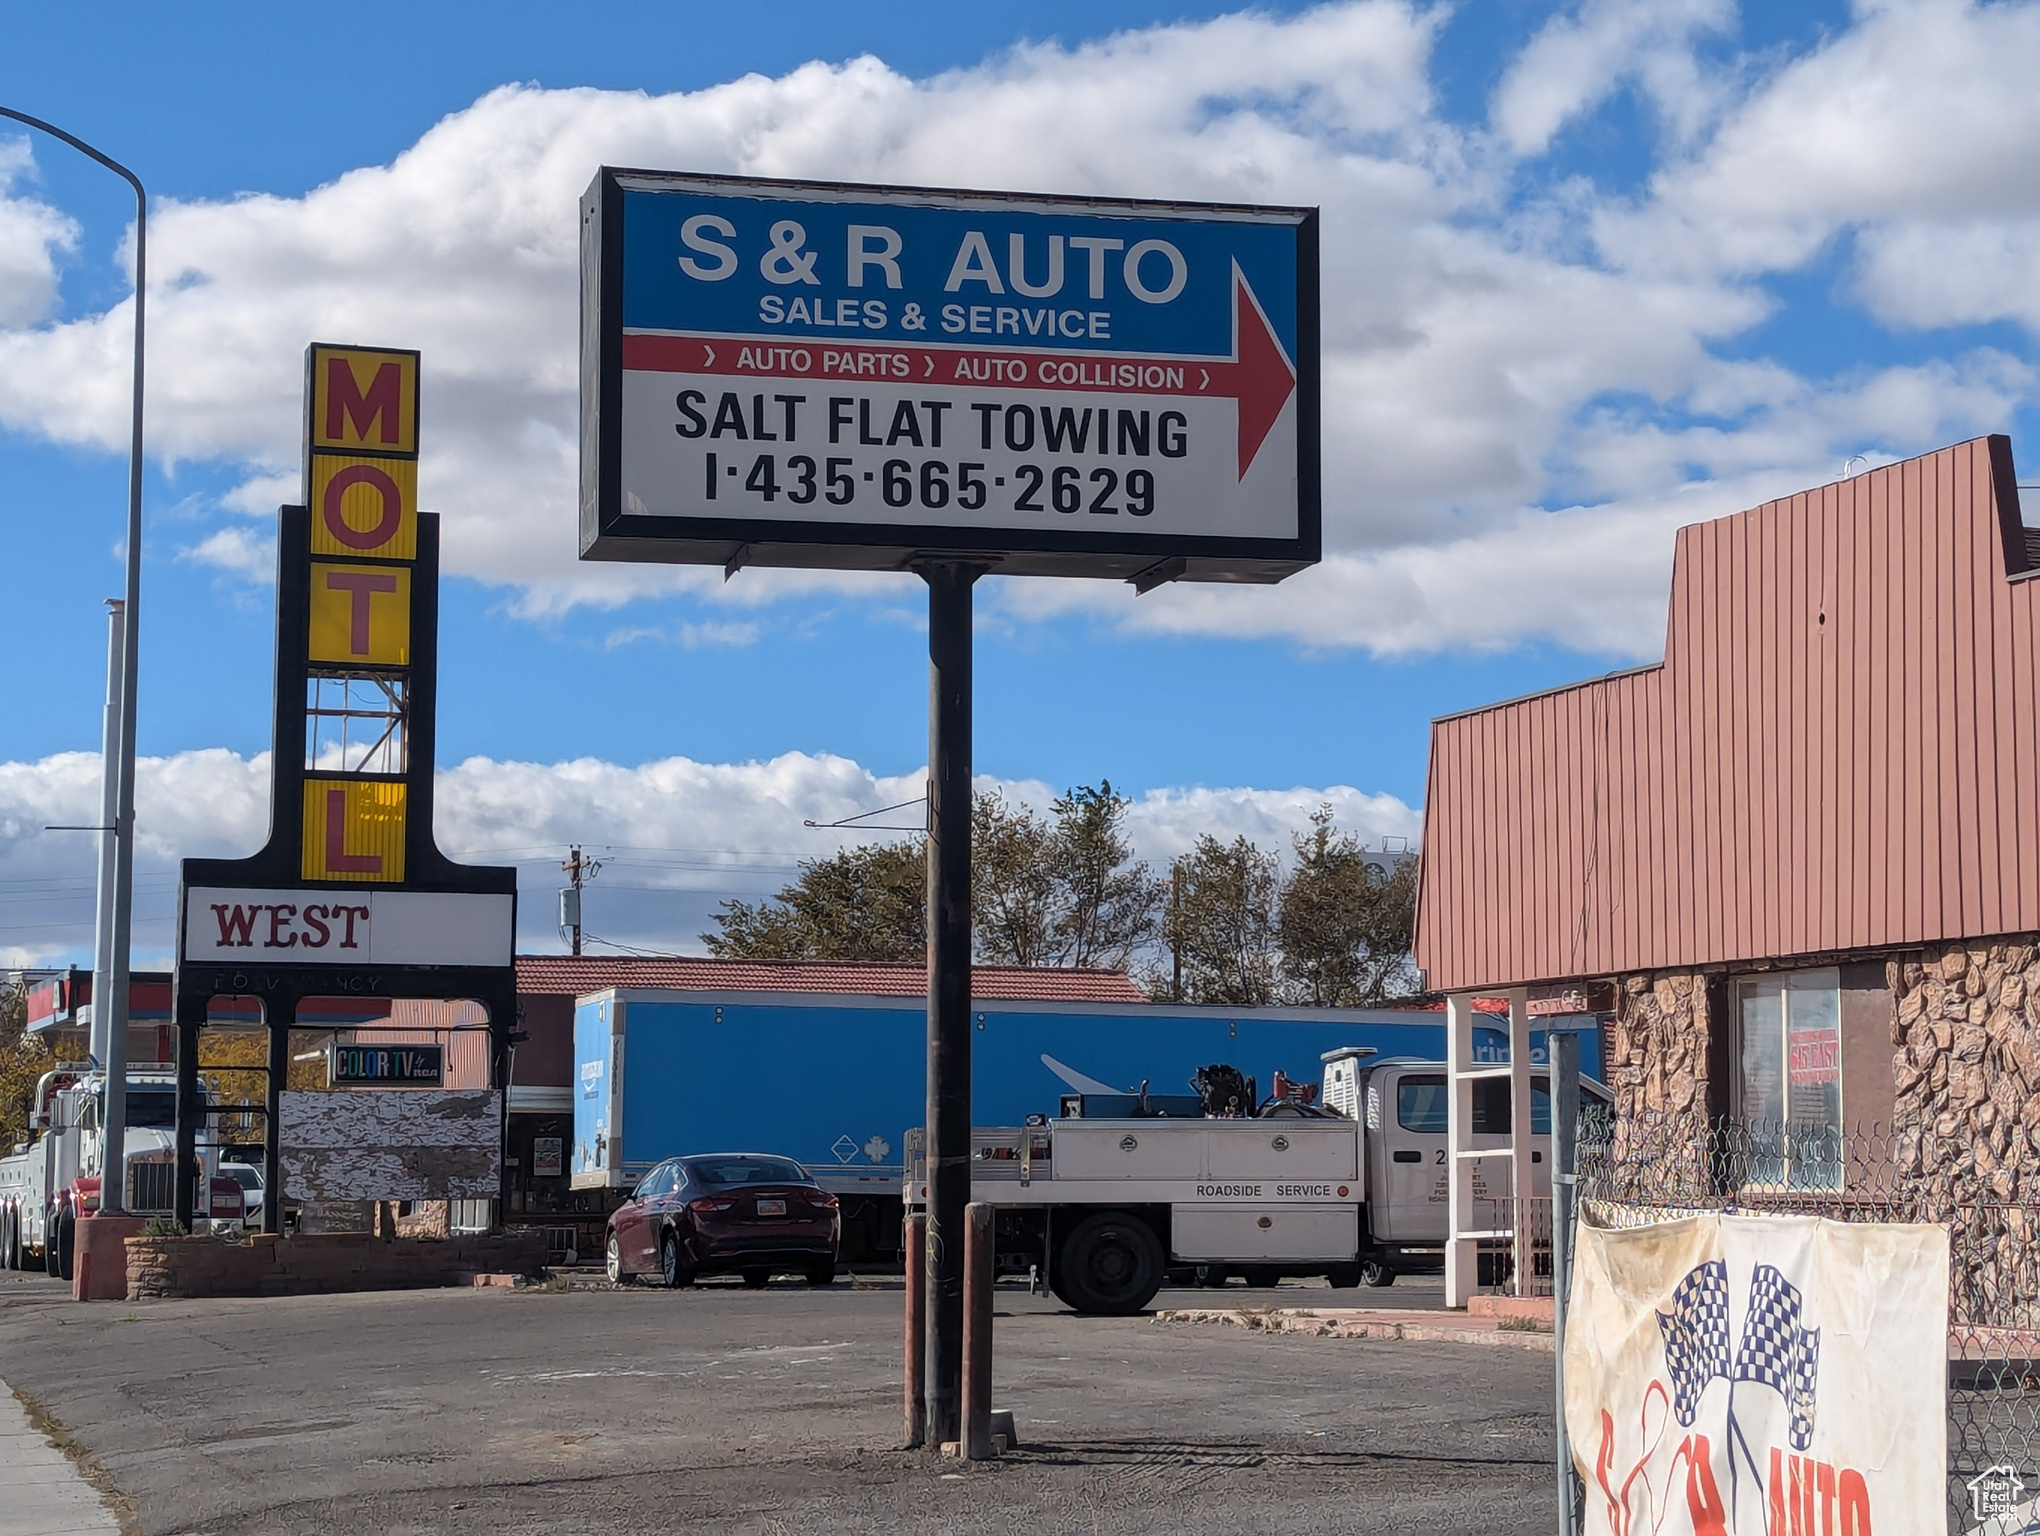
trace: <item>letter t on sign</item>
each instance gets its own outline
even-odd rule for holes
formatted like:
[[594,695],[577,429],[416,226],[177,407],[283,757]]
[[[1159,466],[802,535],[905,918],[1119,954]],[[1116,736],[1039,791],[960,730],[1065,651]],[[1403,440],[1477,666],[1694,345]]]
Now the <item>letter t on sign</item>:
[[397,576],[350,570],[329,570],[326,574],[326,585],[329,590],[350,593],[349,652],[355,657],[367,657],[371,650],[371,596],[377,593],[395,593],[399,590]]

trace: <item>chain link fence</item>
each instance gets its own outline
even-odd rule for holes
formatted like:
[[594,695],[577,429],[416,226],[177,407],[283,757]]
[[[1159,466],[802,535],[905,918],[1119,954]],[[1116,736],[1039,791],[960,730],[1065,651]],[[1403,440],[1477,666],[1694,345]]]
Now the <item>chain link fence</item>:
[[1949,1532],[2040,1533],[2040,1517],[2020,1512],[2040,1491],[2040,1190],[2040,1155],[2026,1149],[2028,1139],[1936,1137],[1933,1127],[1839,1129],[1825,1124],[1765,1123],[1643,1112],[1611,1117],[1606,1110],[1583,1107],[1576,1154],[1579,1219],[1598,1227],[1636,1227],[1705,1213],[1814,1215],[1845,1222],[1927,1222],[1947,1226],[1951,1244],[1948,1356]]

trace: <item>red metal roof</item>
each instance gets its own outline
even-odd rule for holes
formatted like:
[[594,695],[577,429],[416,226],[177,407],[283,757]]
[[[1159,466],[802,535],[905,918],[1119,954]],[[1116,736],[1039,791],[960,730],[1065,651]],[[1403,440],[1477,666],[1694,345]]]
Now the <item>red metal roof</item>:
[[1977,439],[1679,532],[1663,664],[1433,722],[1415,951],[1431,988],[1453,992],[1675,967],[1907,945],[2040,929],[2040,582],[2022,523],[2008,438]]
[[[768,991],[926,997],[926,968],[917,963],[732,960],[694,957],[568,956],[517,956],[517,990],[524,994],[582,995],[615,987],[669,988],[724,991]],[[1092,969],[996,966],[975,966],[972,973],[973,997],[986,1000],[1139,1003],[1149,1000],[1123,972]]]

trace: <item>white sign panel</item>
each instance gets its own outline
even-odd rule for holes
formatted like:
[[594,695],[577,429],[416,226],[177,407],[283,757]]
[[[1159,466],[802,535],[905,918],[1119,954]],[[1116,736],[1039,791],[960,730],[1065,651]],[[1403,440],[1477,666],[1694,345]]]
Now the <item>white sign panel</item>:
[[883,568],[922,550],[984,551],[1003,572],[1130,576],[1173,558],[1186,579],[1277,580],[1319,558],[1316,212],[1310,209],[1147,203],[602,171],[584,202],[583,556],[595,558]]
[[514,897],[507,894],[425,892],[358,887],[343,889],[235,889],[191,888],[186,891],[183,958],[191,961],[353,965],[507,966],[514,960]]
[[1949,1243],[1942,1226],[1835,1223],[1815,1218],[1703,1216],[1629,1231],[1579,1231],[1565,1350],[1566,1418],[1577,1468],[1586,1486],[1587,1531],[1612,1536],[1766,1536],[1770,1533],[1876,1536],[1946,1530],[1946,1409]]

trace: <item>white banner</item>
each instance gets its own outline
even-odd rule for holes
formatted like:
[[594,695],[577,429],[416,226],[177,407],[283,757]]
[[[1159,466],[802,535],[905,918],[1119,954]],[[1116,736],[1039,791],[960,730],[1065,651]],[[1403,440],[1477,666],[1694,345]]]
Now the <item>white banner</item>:
[[1565,1355],[1566,1417],[1577,1467],[1586,1485],[1587,1531],[1615,1536],[1914,1536],[1946,1529],[1947,1232],[1939,1226],[1847,1224],[1806,1217],[1703,1216],[1634,1230],[1580,1229],[1570,1295]]

